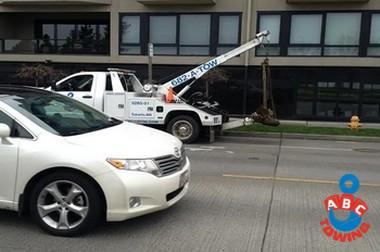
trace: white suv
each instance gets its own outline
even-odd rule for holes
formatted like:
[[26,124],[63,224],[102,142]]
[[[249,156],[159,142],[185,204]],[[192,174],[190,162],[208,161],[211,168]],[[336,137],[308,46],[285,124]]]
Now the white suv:
[[190,163],[185,154],[183,144],[176,138],[160,131],[111,118],[81,103],[67,97],[47,91],[28,87],[0,86],[0,208],[18,211],[23,214],[29,212],[44,230],[56,235],[73,236],[87,231],[103,220],[112,221],[120,221],[167,208],[175,203],[187,193],[189,183]]

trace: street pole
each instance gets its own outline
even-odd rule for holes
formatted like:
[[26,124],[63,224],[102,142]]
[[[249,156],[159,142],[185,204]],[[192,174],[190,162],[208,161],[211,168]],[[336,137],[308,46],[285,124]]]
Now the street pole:
[[152,84],[153,80],[152,74],[153,75],[152,71],[153,59],[154,52],[153,51],[153,43],[149,43],[148,46],[148,83],[151,84]]

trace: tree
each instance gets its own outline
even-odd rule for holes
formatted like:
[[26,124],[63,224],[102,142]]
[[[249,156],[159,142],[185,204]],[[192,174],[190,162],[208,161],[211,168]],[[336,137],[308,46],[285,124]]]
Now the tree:
[[206,90],[205,95],[208,99],[209,95],[209,88],[210,84],[213,84],[214,82],[223,81],[225,82],[229,80],[230,77],[226,71],[222,69],[218,68],[214,68],[205,74],[202,78],[205,82]]
[[32,81],[36,87],[38,87],[42,84],[44,84],[43,86],[45,87],[61,78],[65,75],[63,71],[55,69],[53,67],[46,64],[36,64],[32,65],[24,65],[20,68],[18,69],[16,74],[15,77],[18,78],[23,79],[27,81]]

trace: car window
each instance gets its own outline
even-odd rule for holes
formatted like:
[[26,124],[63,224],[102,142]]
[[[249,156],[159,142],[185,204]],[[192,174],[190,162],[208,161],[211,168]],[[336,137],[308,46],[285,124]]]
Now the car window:
[[33,137],[30,133],[14,120],[7,115],[1,111],[0,112],[0,122],[9,126],[11,130],[11,137],[18,138],[22,138],[33,139]]
[[11,96],[3,101],[27,117],[32,121],[49,132],[63,136],[68,136],[77,135],[99,130],[121,124],[123,122],[109,117],[94,109],[86,105],[65,96],[55,94],[45,95],[44,96],[31,94],[30,96]]
[[79,76],[72,77],[56,86],[56,91],[65,91],[70,92],[68,91],[77,92],[90,92],[92,88],[93,82],[93,75],[77,75]]

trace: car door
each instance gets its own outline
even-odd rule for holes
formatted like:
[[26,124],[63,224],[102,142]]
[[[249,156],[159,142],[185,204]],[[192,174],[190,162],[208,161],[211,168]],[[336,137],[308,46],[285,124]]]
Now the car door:
[[[14,193],[16,178],[18,159],[19,142],[18,139],[12,137],[0,139],[0,175],[0,207],[8,209],[12,208],[14,200]],[[0,123],[6,124],[12,129],[14,122],[7,114],[0,110]]]
[[92,74],[79,74],[62,81],[63,82],[57,83],[55,91],[75,99],[86,104],[90,106],[94,106],[95,100],[95,84],[94,86],[95,76]]

